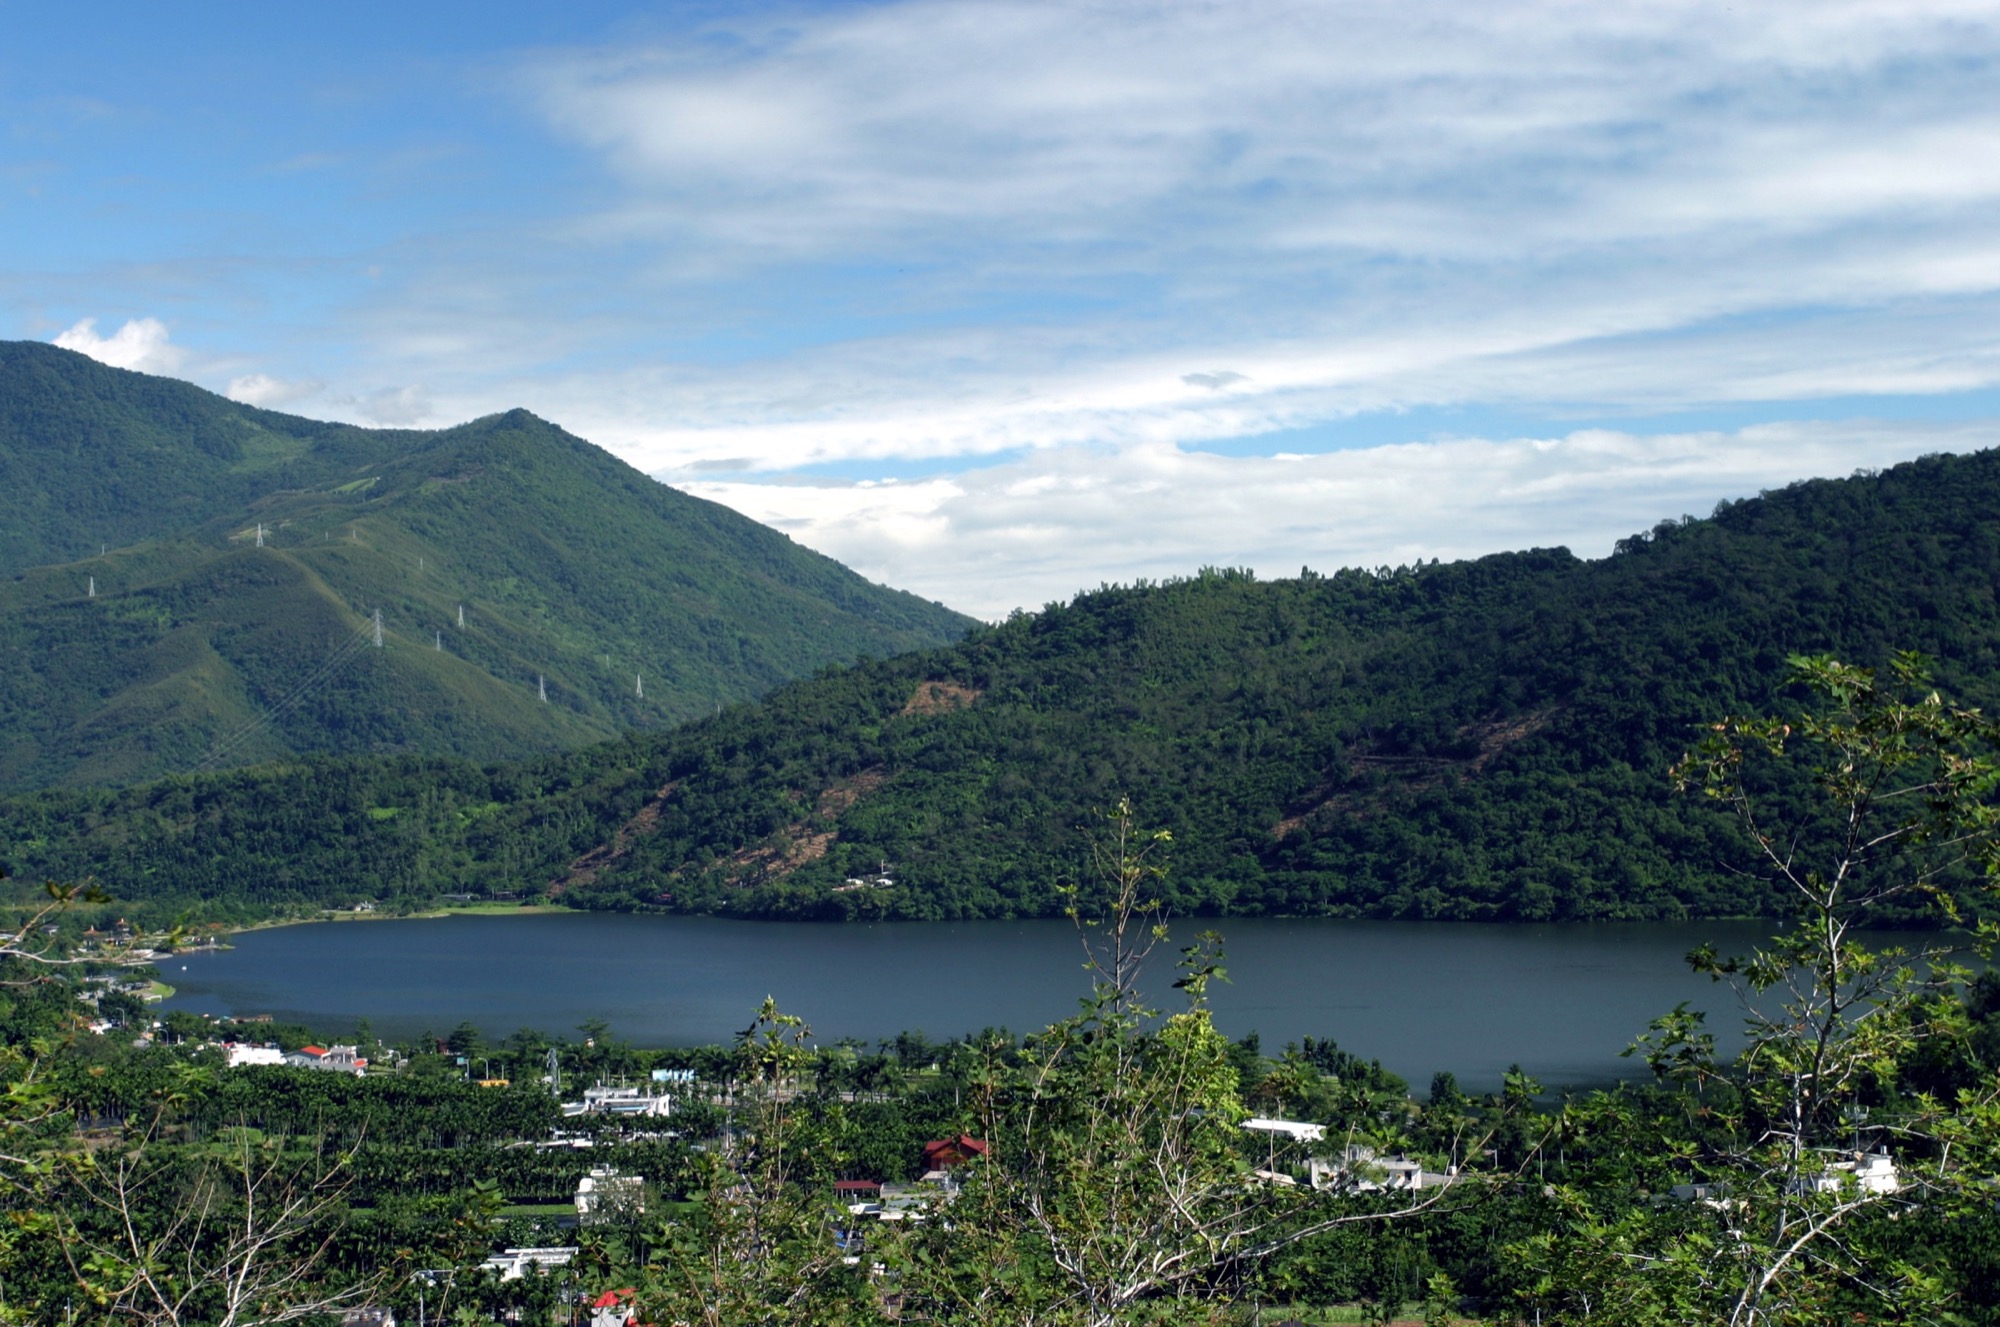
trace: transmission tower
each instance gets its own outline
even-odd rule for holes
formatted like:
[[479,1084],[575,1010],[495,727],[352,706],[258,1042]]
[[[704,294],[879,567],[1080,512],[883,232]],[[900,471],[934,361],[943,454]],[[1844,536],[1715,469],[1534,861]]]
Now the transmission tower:
[[635,694],[637,698],[643,699],[643,678],[641,674],[635,674]]
[[435,632],[435,647],[436,651],[441,652],[442,647],[441,642],[441,630]]
[[94,574],[88,578],[87,597],[94,598],[95,594]]
[[538,697],[540,701],[546,704],[548,699],[546,689],[545,676],[538,674]]
[[463,629],[465,622],[465,612],[462,603],[457,606],[457,620],[459,629]]
[[379,649],[383,648],[383,628],[381,611],[378,607],[373,613],[373,643],[375,648]]
[[265,546],[265,532],[262,523],[258,522],[256,526],[255,541],[255,547],[262,548]]

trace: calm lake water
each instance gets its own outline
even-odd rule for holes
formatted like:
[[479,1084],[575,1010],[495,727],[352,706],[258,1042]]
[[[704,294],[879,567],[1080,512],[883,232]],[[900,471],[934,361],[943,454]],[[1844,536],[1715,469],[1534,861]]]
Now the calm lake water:
[[[173,958],[162,973],[179,991],[168,1007],[222,1015],[264,1014],[338,1032],[365,1018],[385,1037],[441,1033],[468,1019],[496,1039],[524,1026],[573,1037],[583,1019],[605,1018],[618,1038],[647,1047],[725,1042],[750,1022],[766,994],[807,1019],[823,1043],[850,1036],[874,1043],[911,1028],[940,1039],[998,1025],[1027,1031],[1074,1012],[1088,985],[1076,930],[1066,922],[910,923],[844,926],[600,914],[544,914],[304,925],[242,934],[232,950]],[[1726,1037],[1739,1023],[1731,992],[1687,971],[1682,956],[1704,940],[1735,953],[1763,939],[1766,923],[1515,925],[1229,919],[1175,924],[1177,942],[1208,926],[1224,932],[1229,983],[1212,988],[1217,1024],[1232,1036],[1258,1031],[1268,1053],[1303,1035],[1327,1038],[1404,1076],[1421,1092],[1436,1069],[1451,1069],[1467,1087],[1491,1088],[1515,1061],[1553,1088],[1644,1076],[1644,1065],[1617,1054],[1654,1018],[1684,1000],[1709,1011],[1711,1027]],[[1175,950],[1162,946],[1141,985],[1155,1003],[1172,1006]]]

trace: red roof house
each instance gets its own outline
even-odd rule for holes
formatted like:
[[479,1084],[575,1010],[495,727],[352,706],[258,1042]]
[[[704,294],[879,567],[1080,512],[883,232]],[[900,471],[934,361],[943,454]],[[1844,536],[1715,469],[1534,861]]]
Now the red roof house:
[[639,1321],[634,1306],[637,1290],[629,1287],[605,1292],[592,1301],[590,1327],[631,1327]]
[[920,1171],[927,1173],[933,1171],[948,1170],[989,1153],[989,1144],[964,1133],[953,1138],[928,1142],[922,1148]]

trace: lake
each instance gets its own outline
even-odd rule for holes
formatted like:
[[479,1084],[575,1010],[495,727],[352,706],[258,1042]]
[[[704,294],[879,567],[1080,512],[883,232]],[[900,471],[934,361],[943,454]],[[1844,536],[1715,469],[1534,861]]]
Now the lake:
[[[411,1037],[471,1021],[494,1040],[523,1027],[574,1037],[584,1019],[604,1018],[618,1038],[647,1047],[725,1042],[751,1021],[766,994],[807,1019],[822,1043],[849,1036],[873,1043],[913,1029],[938,1039],[1000,1025],[1024,1032],[1073,1013],[1089,986],[1075,927],[1061,921],[828,925],[560,912],[301,925],[240,934],[232,950],[177,956],[161,966],[177,993],[166,1007],[220,1015],[268,1014],[333,1034],[368,1019],[379,1036]],[[1211,988],[1217,1024],[1232,1037],[1258,1031],[1268,1054],[1305,1035],[1329,1039],[1406,1077],[1420,1093],[1435,1070],[1452,1070],[1468,1088],[1491,1089],[1515,1061],[1555,1089],[1645,1075],[1644,1065],[1617,1054],[1653,1019],[1683,1000],[1705,1010],[1725,1042],[1740,1022],[1730,990],[1688,972],[1682,955],[1705,940],[1736,953],[1766,937],[1770,924],[1741,922],[1526,925],[1231,919],[1175,923],[1177,944],[1208,927],[1224,932],[1229,982]],[[1175,950],[1161,947],[1140,985],[1154,1003],[1172,1007]]]

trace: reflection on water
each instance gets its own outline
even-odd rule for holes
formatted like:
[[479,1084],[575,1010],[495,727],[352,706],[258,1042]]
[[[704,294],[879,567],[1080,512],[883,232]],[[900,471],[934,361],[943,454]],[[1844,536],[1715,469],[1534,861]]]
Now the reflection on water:
[[[600,914],[538,914],[294,926],[241,935],[231,951],[184,956],[166,975],[180,991],[170,1006],[217,1014],[269,1014],[336,1033],[364,1018],[384,1037],[446,1032],[467,1019],[495,1039],[524,1026],[571,1037],[584,1019],[605,1018],[619,1038],[644,1046],[724,1042],[749,1023],[765,995],[807,1018],[822,1042],[851,1036],[871,1043],[914,1028],[938,1039],[999,1025],[1026,1031],[1072,1013],[1089,985],[1075,928],[1064,922],[914,923],[844,926]],[[1435,1070],[1450,1069],[1470,1088],[1491,1088],[1514,1061],[1555,1087],[1644,1075],[1645,1069],[1617,1055],[1650,1020],[1684,1000],[1709,1011],[1711,1026],[1725,1035],[1738,1024],[1729,990],[1688,972],[1682,955],[1704,940],[1736,952],[1764,938],[1765,923],[1517,925],[1233,919],[1175,924],[1179,942],[1208,927],[1224,932],[1229,983],[1211,987],[1218,1025],[1232,1036],[1258,1031],[1267,1053],[1308,1034],[1380,1061],[1422,1090]],[[1171,1005],[1174,949],[1162,946],[1142,984],[1155,1003]]]

